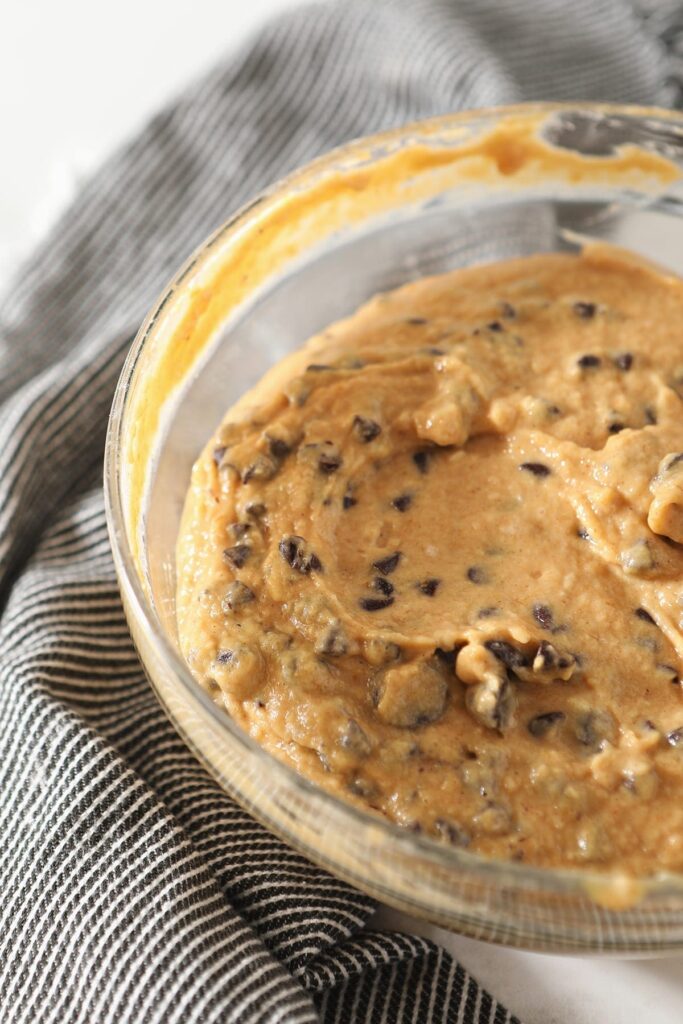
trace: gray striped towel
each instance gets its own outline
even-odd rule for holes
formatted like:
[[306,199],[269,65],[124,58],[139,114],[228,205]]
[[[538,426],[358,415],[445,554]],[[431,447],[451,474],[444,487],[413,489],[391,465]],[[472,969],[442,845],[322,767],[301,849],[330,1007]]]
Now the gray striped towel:
[[163,111],[97,173],[11,286],[0,313],[0,987],[1,1022],[240,1022],[499,1022],[515,1020],[442,950],[422,938],[371,931],[372,901],[318,869],[266,832],[225,796],[184,747],[155,701],[131,646],[116,587],[106,534],[100,481],[104,432],[112,394],[130,339],[158,291],[195,245],[264,185],[315,155],[353,136],[454,109],[529,99],[598,99],[642,103],[679,103],[682,87],[683,9],[664,0],[634,6],[624,0],[350,0],[300,8],[275,21]]

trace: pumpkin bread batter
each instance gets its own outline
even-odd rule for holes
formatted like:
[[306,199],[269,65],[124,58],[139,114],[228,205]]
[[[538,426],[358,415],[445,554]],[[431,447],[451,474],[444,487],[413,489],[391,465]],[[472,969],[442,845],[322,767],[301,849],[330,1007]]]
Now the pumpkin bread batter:
[[421,280],[376,298],[278,365],[232,409],[194,467],[178,547],[178,618],[181,647],[196,678],[258,742],[328,790],[405,826],[487,855],[545,865],[616,867],[637,874],[683,867],[683,283],[604,247],[580,255],[542,255]]

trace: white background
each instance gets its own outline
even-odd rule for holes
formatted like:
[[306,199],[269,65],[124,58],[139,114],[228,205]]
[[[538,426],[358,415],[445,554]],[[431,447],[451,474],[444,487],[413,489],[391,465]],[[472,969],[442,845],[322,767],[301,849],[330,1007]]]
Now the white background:
[[[0,153],[0,282],[73,193],[80,178],[170,96],[254,29],[268,14],[288,7],[288,0],[117,0],[112,4],[80,0],[5,0],[0,29],[0,124],[3,132]],[[376,922],[428,933],[449,947],[466,967],[528,1024],[678,1024],[683,1018],[683,957],[635,962],[558,958],[508,951],[450,935],[384,910]]]

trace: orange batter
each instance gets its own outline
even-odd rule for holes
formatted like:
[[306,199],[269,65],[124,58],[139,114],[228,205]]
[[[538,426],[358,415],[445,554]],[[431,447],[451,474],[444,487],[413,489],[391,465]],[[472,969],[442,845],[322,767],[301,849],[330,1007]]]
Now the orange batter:
[[423,280],[377,298],[277,366],[229,414],[195,466],[178,547],[178,619],[182,648],[196,677],[260,743],[333,792],[404,825],[490,855],[542,864],[618,866],[636,873],[683,866],[683,698],[681,684],[683,573],[683,284],[606,249],[580,255],[544,255]]

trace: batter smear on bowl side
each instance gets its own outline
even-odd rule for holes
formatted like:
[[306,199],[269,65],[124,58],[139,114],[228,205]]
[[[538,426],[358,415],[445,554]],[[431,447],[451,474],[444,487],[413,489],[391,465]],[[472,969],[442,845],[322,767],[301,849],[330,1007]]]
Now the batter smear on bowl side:
[[229,413],[195,465],[178,543],[178,626],[183,652],[197,680],[255,740],[318,784],[403,826],[490,856],[542,865],[617,867],[639,875],[683,864],[683,282],[614,250],[596,247],[579,256],[550,254],[451,272],[380,295],[273,368]]

